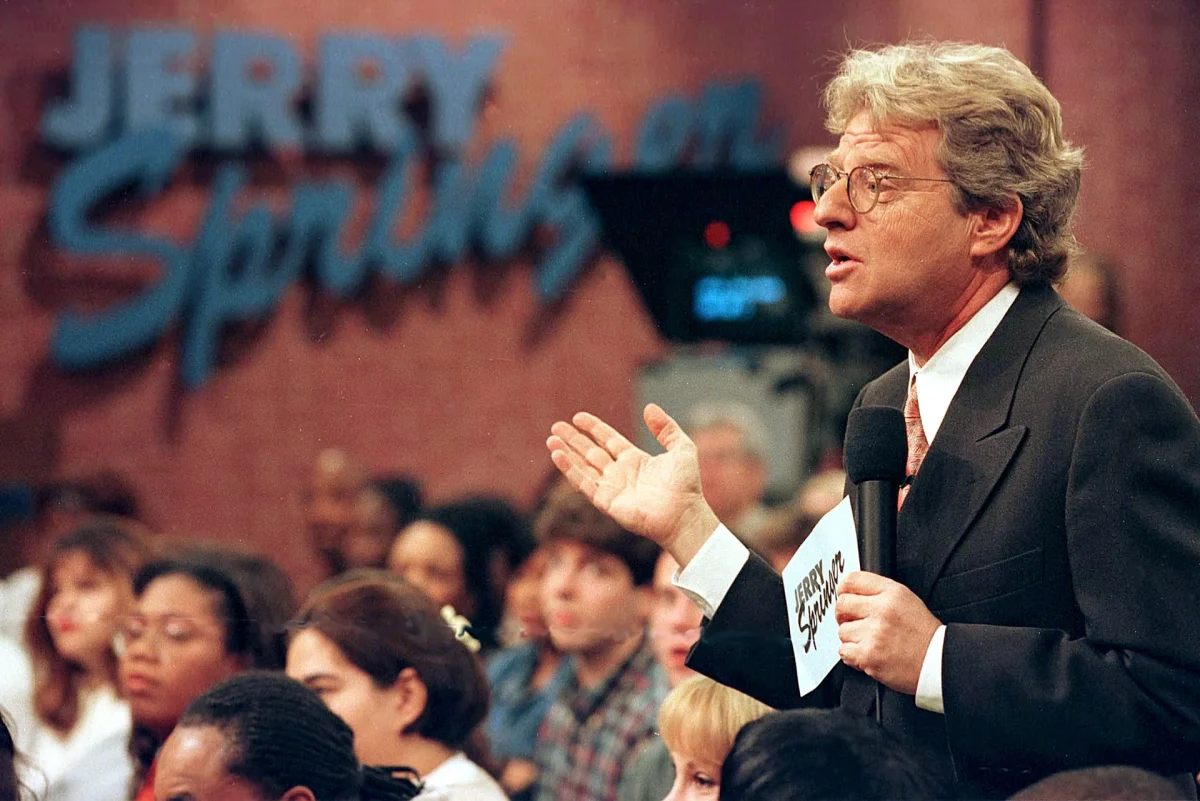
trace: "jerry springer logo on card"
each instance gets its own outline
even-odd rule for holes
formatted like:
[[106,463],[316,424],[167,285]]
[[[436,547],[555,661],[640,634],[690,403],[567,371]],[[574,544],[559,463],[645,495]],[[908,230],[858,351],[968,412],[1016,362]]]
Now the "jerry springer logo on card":
[[838,584],[844,575],[861,569],[858,544],[848,496],[817,524],[782,573],[789,615],[789,624],[796,665],[800,694],[804,695],[815,689],[839,661],[836,616],[832,613]]

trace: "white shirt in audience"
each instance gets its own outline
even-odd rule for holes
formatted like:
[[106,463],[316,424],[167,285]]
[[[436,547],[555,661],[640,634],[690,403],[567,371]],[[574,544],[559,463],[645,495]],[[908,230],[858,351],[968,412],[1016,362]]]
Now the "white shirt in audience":
[[500,786],[489,774],[460,752],[456,754],[428,773],[423,779],[425,789],[417,796],[418,801],[509,801]]
[[8,719],[18,753],[23,757],[19,770],[21,779],[39,801],[124,801],[128,796],[133,767],[127,748],[131,728],[130,707],[107,686],[84,693],[80,717],[74,728],[64,737],[42,721],[34,712],[32,670],[28,655],[21,643],[2,637],[0,645],[0,703]]

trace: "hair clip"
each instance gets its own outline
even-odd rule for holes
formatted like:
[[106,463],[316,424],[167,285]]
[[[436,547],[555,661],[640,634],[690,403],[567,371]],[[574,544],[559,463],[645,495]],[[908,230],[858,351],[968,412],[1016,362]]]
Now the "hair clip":
[[455,638],[462,643],[471,651],[477,653],[481,648],[480,642],[471,635],[468,631],[471,625],[468,619],[458,614],[452,605],[444,605],[440,611],[441,617],[454,632]]

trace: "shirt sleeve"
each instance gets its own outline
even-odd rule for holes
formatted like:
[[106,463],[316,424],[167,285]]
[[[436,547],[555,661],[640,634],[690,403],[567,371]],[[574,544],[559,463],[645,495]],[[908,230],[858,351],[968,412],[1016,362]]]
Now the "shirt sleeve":
[[927,711],[944,714],[944,702],[942,688],[942,659],[946,630],[946,625],[939,626],[931,640],[924,658],[919,676],[915,702],[918,707]]
[[705,542],[687,566],[677,572],[671,581],[701,610],[705,617],[711,619],[730,589],[739,573],[749,559],[749,549],[722,523]]

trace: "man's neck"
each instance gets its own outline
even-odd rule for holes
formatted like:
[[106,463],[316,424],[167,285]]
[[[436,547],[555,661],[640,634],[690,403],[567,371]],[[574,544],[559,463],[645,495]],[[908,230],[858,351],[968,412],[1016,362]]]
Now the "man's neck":
[[923,365],[956,333],[1008,284],[1010,278],[1006,269],[978,273],[978,279],[969,286],[955,306],[955,312],[945,324],[934,330],[914,332],[903,340],[899,340],[911,350],[919,367]]
[[597,686],[635,653],[641,645],[644,635],[643,629],[639,629],[635,635],[613,642],[606,649],[587,652],[580,652],[575,655],[575,666],[576,680],[582,689],[589,690]]

